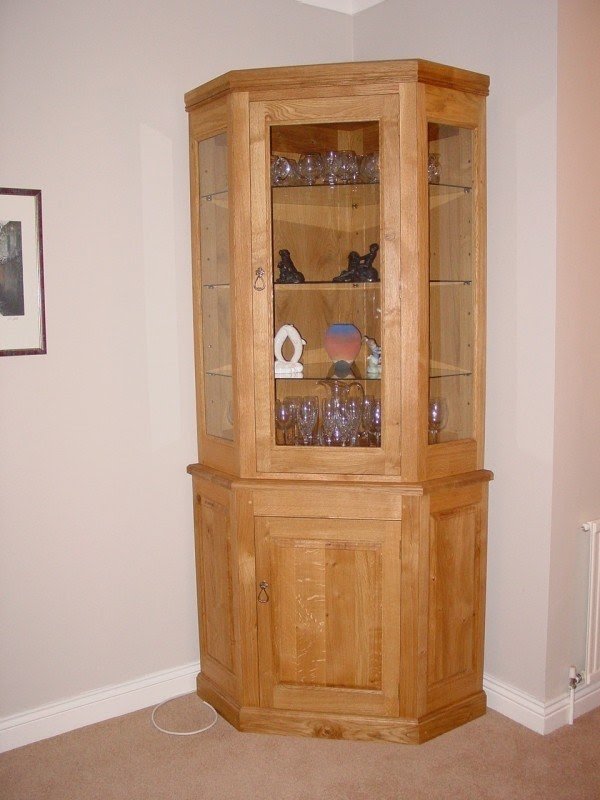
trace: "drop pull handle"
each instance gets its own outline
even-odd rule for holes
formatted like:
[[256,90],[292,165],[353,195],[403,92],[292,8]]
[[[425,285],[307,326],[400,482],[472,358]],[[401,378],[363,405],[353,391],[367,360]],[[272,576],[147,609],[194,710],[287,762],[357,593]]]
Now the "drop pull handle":
[[260,590],[258,596],[258,602],[265,603],[269,602],[269,595],[267,591],[269,588],[269,583],[265,581],[261,581],[259,584]]
[[257,291],[263,291],[266,286],[264,275],[265,277],[265,270],[259,267],[255,272],[254,289]]

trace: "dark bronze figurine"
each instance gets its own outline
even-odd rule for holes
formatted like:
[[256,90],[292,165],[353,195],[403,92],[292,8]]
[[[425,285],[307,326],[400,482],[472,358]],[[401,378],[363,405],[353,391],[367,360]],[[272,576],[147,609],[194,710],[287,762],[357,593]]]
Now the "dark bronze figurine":
[[337,276],[333,278],[333,282],[348,282],[352,283],[369,282],[375,282],[379,281],[378,271],[373,266],[373,262],[379,249],[379,245],[375,243],[370,244],[369,253],[361,257],[355,250],[350,252],[348,258],[348,268],[344,270]]
[[297,270],[290,256],[289,250],[283,249],[279,251],[281,257],[281,261],[277,265],[280,272],[279,278],[274,282],[284,284],[296,284],[305,282],[304,274]]

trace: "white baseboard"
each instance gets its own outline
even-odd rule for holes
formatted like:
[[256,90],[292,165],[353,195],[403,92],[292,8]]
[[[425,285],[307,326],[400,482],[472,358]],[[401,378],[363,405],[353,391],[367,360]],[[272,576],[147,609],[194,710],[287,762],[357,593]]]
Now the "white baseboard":
[[[201,668],[198,661],[176,669],[155,673],[140,679],[83,694],[63,702],[51,704],[20,714],[0,719],[0,753],[72,730],[155,705],[177,695],[195,691],[197,674]],[[546,734],[569,723],[569,693],[548,703],[543,703],[518,689],[490,676],[484,676],[484,686],[488,700],[488,707],[541,734]],[[574,718],[600,706],[600,683],[595,683],[576,690]]]
[[[568,691],[562,696],[551,701],[544,703],[512,686],[489,676],[484,676],[484,687],[488,701],[488,707],[502,714],[540,734],[547,734],[569,723],[570,711],[570,695]],[[576,689],[575,694],[574,719],[600,706],[600,684],[594,684]]]
[[69,731],[157,704],[177,695],[195,691],[197,674],[200,668],[199,662],[195,662],[175,669],[151,674],[140,679],[83,694],[63,702],[51,704],[23,713],[0,719],[0,753]]

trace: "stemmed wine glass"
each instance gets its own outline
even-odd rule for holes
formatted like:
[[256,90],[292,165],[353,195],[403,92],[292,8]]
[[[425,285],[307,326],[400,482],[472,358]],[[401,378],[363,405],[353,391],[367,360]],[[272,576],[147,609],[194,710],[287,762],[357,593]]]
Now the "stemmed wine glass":
[[[324,444],[328,446],[345,446],[352,441],[352,433],[355,423],[354,417],[351,410],[347,405],[348,401],[330,398],[322,401],[321,421],[322,429],[322,433]],[[358,425],[358,421],[356,421],[356,429]]]
[[291,166],[289,161],[285,157],[279,156],[271,156],[271,181],[272,185],[282,185],[288,178],[291,171]]
[[300,177],[305,184],[312,185],[323,175],[324,167],[322,158],[319,153],[308,153],[301,156],[298,162],[298,170]]
[[361,161],[359,175],[363,183],[377,183],[380,181],[379,160],[379,152],[372,152],[364,155]]
[[338,178],[340,183],[355,183],[358,179],[359,168],[357,154],[351,150],[343,150],[338,152]]
[[430,443],[437,443],[438,439],[439,433],[447,424],[448,412],[448,408],[446,400],[441,397],[434,397],[429,400],[428,416],[429,430],[429,439]]
[[323,165],[323,172],[324,182],[329,185],[332,186],[338,183],[339,155],[338,151],[330,150],[324,153],[322,157]]
[[434,153],[430,153],[428,157],[428,182],[432,184],[439,184],[440,180],[441,173],[440,158],[439,154]]
[[280,435],[277,436],[277,443],[285,445],[288,443],[288,431],[293,427],[295,420],[294,407],[286,400],[276,400],[275,409],[275,418],[276,428]]
[[360,420],[358,434],[358,439],[359,443],[364,443],[365,446],[369,446],[370,441],[370,426],[371,408],[375,399],[373,395],[365,395],[362,399],[361,417]]
[[301,401],[297,409],[297,423],[301,439],[304,445],[309,445],[313,443],[313,435],[317,423],[319,403],[317,396],[306,396],[301,398]]
[[373,436],[375,442],[375,446],[379,447],[381,444],[382,407],[381,400],[378,398],[374,398],[370,408],[369,429]]
[[327,446],[333,445],[334,441],[334,435],[336,424],[336,413],[337,403],[332,399],[323,399],[321,407],[321,430],[323,443]]
[[363,398],[352,397],[347,399],[345,402],[345,409],[348,420],[348,443],[352,446],[358,446],[358,437],[362,416],[362,412]]

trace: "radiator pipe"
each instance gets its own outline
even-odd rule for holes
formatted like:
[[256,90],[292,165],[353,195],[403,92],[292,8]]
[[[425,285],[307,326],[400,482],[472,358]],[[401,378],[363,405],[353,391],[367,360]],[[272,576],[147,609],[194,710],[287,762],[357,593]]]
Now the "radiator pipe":
[[573,725],[574,719],[575,693],[576,687],[583,681],[583,677],[581,673],[577,671],[577,667],[572,665],[569,670],[569,688],[570,692],[569,713],[569,719],[568,721],[569,725]]

